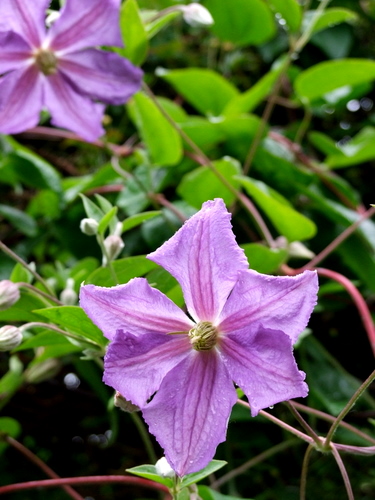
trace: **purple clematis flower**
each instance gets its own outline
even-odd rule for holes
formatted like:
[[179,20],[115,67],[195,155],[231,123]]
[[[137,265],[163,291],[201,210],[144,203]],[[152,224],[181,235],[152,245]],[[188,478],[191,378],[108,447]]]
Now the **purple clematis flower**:
[[51,0],[0,0],[1,17],[0,26],[0,74],[4,75],[0,81],[0,132],[8,134],[21,132],[38,124],[40,112],[44,107],[49,110],[54,125],[72,130],[88,141],[93,141],[104,133],[101,123],[105,106],[96,100],[109,104],[121,104],[140,89],[142,71],[117,54],[103,51],[93,47],[99,45],[122,46],[119,24],[119,12],[120,0],[68,0],[61,10],[61,14],[47,32],[45,24],[45,12]]
[[181,284],[190,318],[160,291],[151,287],[145,279],[135,278],[125,285],[109,288],[87,285],[81,288],[81,305],[88,315],[111,341],[105,357],[104,382],[119,391],[126,399],[139,406],[150,429],[164,449],[167,460],[179,476],[203,469],[213,457],[218,444],[224,440],[231,410],[237,399],[234,383],[241,387],[248,398],[253,416],[261,409],[291,398],[307,396],[308,388],[304,381],[305,374],[298,370],[292,351],[292,345],[306,325],[315,304],[318,286],[316,272],[308,271],[294,277],[278,277],[263,275],[248,269],[248,263],[231,230],[230,217],[221,199],[205,202],[200,211],[188,220],[176,234],[148,257],[171,273]]

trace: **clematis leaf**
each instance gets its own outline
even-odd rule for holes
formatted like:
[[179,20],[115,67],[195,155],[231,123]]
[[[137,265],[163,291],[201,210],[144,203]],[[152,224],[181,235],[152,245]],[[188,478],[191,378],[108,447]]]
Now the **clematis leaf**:
[[161,214],[161,211],[150,211],[146,212],[133,215],[125,219],[123,222],[122,230],[123,232],[128,231],[140,225],[145,221]]
[[[113,268],[120,283],[125,283],[135,277],[143,276],[148,272],[156,267],[154,263],[150,261],[143,256],[137,256],[133,257],[129,257],[117,260],[112,263]],[[112,275],[108,268],[99,268],[89,275],[89,276],[86,280],[86,284],[94,284],[100,286],[110,286],[115,285]]]
[[314,222],[295,210],[285,198],[262,182],[247,177],[239,176],[238,178],[250,196],[252,196],[257,203],[267,215],[279,232],[290,241],[302,241],[311,238],[315,235],[317,230]]
[[116,51],[127,58],[136,65],[140,65],[146,57],[148,48],[148,44],[147,35],[143,24],[140,15],[137,3],[135,0],[127,0],[121,5],[120,12],[120,28],[125,47],[125,48]]
[[168,477],[161,477],[156,471],[156,467],[153,465],[140,465],[142,466],[137,466],[126,470],[126,472],[130,473],[137,476],[145,478],[164,485],[169,488],[173,488],[173,480]]
[[300,26],[302,19],[302,8],[297,0],[267,0],[273,10],[276,14],[280,14],[285,21],[290,31],[294,32],[298,30]]
[[128,108],[130,115],[138,130],[149,152],[151,160],[155,164],[163,166],[171,166],[176,164],[182,159],[182,142],[180,136],[151,99],[143,93],[139,92],[128,102]]
[[[0,417],[0,425],[1,433],[16,439],[21,432],[21,427],[20,423],[16,420],[12,418],[8,417]],[[0,442],[0,453],[1,455],[8,445],[5,440],[1,439]]]
[[194,484],[200,481],[211,474],[212,474],[219,470],[227,464],[227,462],[222,460],[212,460],[207,466],[198,472],[186,475],[182,480],[181,487],[186,487],[190,485]]

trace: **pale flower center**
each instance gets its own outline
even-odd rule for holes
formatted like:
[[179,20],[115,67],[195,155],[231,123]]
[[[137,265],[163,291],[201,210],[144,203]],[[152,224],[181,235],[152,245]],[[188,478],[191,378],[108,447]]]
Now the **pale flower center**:
[[199,351],[211,350],[217,343],[219,333],[216,327],[210,322],[206,321],[202,321],[195,325],[188,333],[192,347],[196,350]]
[[57,59],[54,53],[49,50],[45,49],[39,49],[35,54],[35,59],[36,63],[40,70],[44,75],[49,75],[57,73]]

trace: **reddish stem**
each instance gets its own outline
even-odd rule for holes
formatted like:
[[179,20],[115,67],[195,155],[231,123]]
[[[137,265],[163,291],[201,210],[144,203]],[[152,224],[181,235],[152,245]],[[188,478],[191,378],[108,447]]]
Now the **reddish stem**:
[[167,487],[161,484],[146,479],[134,477],[110,475],[106,476],[95,476],[73,477],[43,480],[23,482],[4,486],[0,486],[0,495],[3,494],[18,491],[43,487],[47,488],[66,485],[80,485],[113,483],[128,484],[132,484],[151,489],[155,489],[166,493],[170,493]]
[[369,339],[372,350],[375,357],[375,328],[370,311],[364,299],[361,294],[352,282],[347,278],[341,274],[336,272],[329,269],[321,268],[316,268],[318,274],[327,277],[336,281],[344,286],[347,291],[351,296],[358,310]]

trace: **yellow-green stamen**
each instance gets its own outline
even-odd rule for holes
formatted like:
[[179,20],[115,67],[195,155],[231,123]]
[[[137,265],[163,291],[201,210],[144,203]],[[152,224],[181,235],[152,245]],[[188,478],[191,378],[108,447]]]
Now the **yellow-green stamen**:
[[198,351],[203,351],[210,350],[217,344],[218,336],[218,331],[216,327],[210,322],[206,321],[202,321],[195,325],[188,333],[192,347]]
[[44,75],[51,75],[57,73],[57,59],[54,53],[46,49],[40,49],[35,55],[35,59],[36,63],[40,70]]

